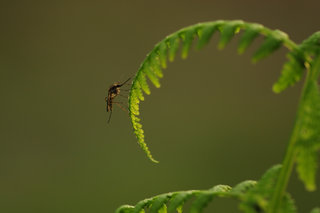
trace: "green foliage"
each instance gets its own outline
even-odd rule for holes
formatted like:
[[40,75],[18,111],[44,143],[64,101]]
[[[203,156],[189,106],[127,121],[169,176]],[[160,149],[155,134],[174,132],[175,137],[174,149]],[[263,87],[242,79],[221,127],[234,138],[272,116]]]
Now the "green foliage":
[[297,47],[293,42],[291,42],[286,34],[278,30],[271,30],[261,25],[253,23],[247,23],[240,20],[235,21],[219,21],[196,24],[182,29],[168,36],[154,47],[142,63],[132,83],[129,98],[129,105],[130,115],[135,134],[141,147],[153,162],[157,162],[152,156],[144,140],[144,131],[142,130],[142,126],[138,117],[139,113],[139,103],[144,100],[143,93],[150,94],[150,89],[147,82],[147,76],[155,87],[159,88],[160,86],[159,78],[163,77],[162,69],[167,68],[167,61],[173,61],[180,47],[181,47],[181,57],[186,59],[194,41],[196,37],[198,39],[197,48],[200,49],[208,43],[215,32],[220,32],[221,34],[218,46],[222,50],[236,34],[243,30],[243,34],[240,40],[238,51],[241,53],[251,44],[258,35],[262,35],[265,37],[265,41],[254,54],[252,60],[256,62],[266,57],[283,45],[290,49]]
[[194,190],[175,192],[160,195],[140,201],[134,206],[124,205],[120,207],[116,211],[116,213],[129,213],[144,212],[146,208],[152,213],[160,213],[165,205],[166,212],[171,212],[178,211],[183,212],[182,209],[183,204],[189,200],[193,199],[190,209],[190,213],[199,213],[203,211],[203,210],[212,199],[216,197],[226,197],[235,198],[240,200],[248,190],[255,186],[256,182],[254,181],[246,181],[239,184],[233,189],[229,186],[225,185],[219,185],[215,186],[208,190]]
[[249,25],[241,37],[240,40],[238,47],[238,53],[241,54],[246,50],[257,36],[259,36],[259,32],[264,28],[262,25],[258,24],[253,24]]
[[316,187],[315,182],[315,178],[318,160],[317,158],[319,153],[318,152],[320,149],[320,95],[318,83],[317,81],[320,70],[320,57],[318,56],[317,60],[312,64],[311,69],[309,74],[308,72],[307,82],[302,100],[299,117],[299,132],[297,140],[297,164],[298,162],[297,170],[300,178],[305,184],[307,189],[311,191],[315,190]]
[[[219,198],[232,198],[241,201],[240,208],[246,212],[250,213],[261,212],[265,212],[274,186],[280,170],[282,166],[275,166],[269,170],[258,182],[249,180],[240,183],[233,188],[227,185],[217,185],[208,190],[195,190],[175,192],[160,195],[140,201],[134,206],[125,205],[118,208],[116,213],[138,213],[148,210],[152,213],[169,212],[174,212],[178,209],[182,213],[182,206],[188,201],[192,200],[192,202],[189,213],[201,213],[212,199]],[[293,202],[288,193],[283,199],[283,204],[280,212],[292,213],[296,212]]]
[[313,33],[310,37],[303,41],[299,48],[303,53],[304,55],[309,56],[307,55],[315,56],[320,54],[320,32]]
[[[279,166],[275,166],[265,173],[261,179],[255,187],[248,191],[243,200],[241,204],[240,208],[246,212],[250,213],[261,212],[266,212],[268,208],[270,199],[272,195],[275,188],[277,178],[278,178],[281,168],[280,164]],[[292,200],[289,194],[286,194],[282,199],[282,204],[278,211],[280,213],[293,213],[297,211]]]
[[287,54],[288,61],[283,65],[282,73],[278,80],[273,86],[273,90],[276,94],[281,92],[290,86],[292,86],[300,80],[301,80],[305,66],[304,68],[304,61],[299,59],[302,59],[296,55],[299,53],[291,52]]
[[267,36],[264,42],[260,47],[254,54],[252,58],[253,62],[256,62],[269,55],[279,48],[284,41],[288,40],[288,36],[284,32],[277,30],[275,30],[270,33],[268,37]]
[[282,72],[282,74],[277,82],[274,84],[273,89],[274,92],[278,93],[286,89],[287,87],[292,86],[302,78],[303,71],[305,67],[309,68],[311,61],[310,57],[313,57],[319,55],[320,47],[320,32],[316,32],[311,36],[307,39],[303,41],[300,45],[295,48],[287,55],[289,61],[285,63]]
[[[140,201],[134,206],[125,205],[118,208],[116,213],[142,213],[147,209],[154,213],[177,212],[182,212],[184,203],[192,198],[194,200],[189,211],[195,213],[202,212],[211,200],[217,197],[225,197],[239,200],[241,210],[250,213],[260,212],[277,213],[297,213],[294,203],[286,189],[292,169],[295,164],[299,176],[305,185],[307,190],[312,191],[316,189],[316,172],[318,165],[318,158],[320,147],[320,95],[318,79],[320,74],[320,32],[315,33],[298,45],[289,39],[288,35],[279,30],[271,30],[259,24],[244,22],[240,20],[230,21],[220,21],[202,23],[184,28],[168,36],[154,47],[142,63],[132,82],[129,98],[129,112],[135,134],[142,149],[153,162],[158,162],[152,156],[144,140],[144,133],[139,117],[140,113],[139,108],[140,101],[144,100],[144,93],[151,94],[147,78],[155,87],[160,88],[160,80],[163,76],[162,70],[166,68],[168,61],[172,62],[181,49],[181,58],[186,58],[195,40],[197,40],[196,48],[200,49],[205,46],[216,32],[220,33],[218,48],[223,49],[238,32],[242,34],[239,40],[238,50],[239,54],[243,53],[259,35],[264,36],[264,41],[254,53],[251,61],[256,62],[270,55],[283,45],[289,49],[287,56],[288,60],[284,65],[279,79],[273,86],[273,92],[279,93],[298,82],[306,71],[306,76],[295,123],[284,161],[282,166],[276,166],[267,171],[258,183],[251,181],[245,181],[232,188],[226,185],[219,185],[207,190],[195,190],[167,193]],[[311,213],[320,212],[320,208],[314,208]]]

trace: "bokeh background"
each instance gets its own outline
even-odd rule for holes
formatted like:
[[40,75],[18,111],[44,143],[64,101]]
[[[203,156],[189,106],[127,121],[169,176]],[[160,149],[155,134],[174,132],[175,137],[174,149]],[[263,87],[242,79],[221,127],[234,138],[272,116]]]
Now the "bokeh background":
[[[222,19],[241,19],[252,22],[258,22],[273,29],[280,29],[288,33],[294,41],[299,42],[320,29],[319,12],[320,1],[314,0],[255,1],[251,0],[195,1],[150,1],[145,0],[131,1],[94,0],[90,1],[16,1],[0,1],[0,91],[1,95],[0,116],[0,213],[20,213],[24,212],[41,213],[93,213],[113,212],[121,204],[133,204],[142,199],[164,192],[193,189],[206,189],[218,184],[234,185],[246,179],[258,179],[272,165],[281,163],[293,124],[301,83],[279,95],[272,94],[272,83],[278,78],[287,50],[282,48],[270,57],[254,65],[249,61],[254,49],[263,40],[259,38],[243,56],[236,54],[237,37],[222,51],[217,50],[218,35],[214,36],[209,45],[200,51],[192,50],[187,60],[178,59],[166,69],[161,89],[152,88],[152,93],[141,105],[141,115],[149,147],[154,156],[161,163],[155,164],[149,161],[136,142],[128,116],[116,106],[108,126],[104,99],[107,89],[113,82],[125,80],[136,72],[143,59],[156,43],[167,35],[183,27],[201,22]],[[320,192],[306,192],[294,172],[289,187],[300,212],[307,212],[320,203]],[[237,202],[220,199],[211,203],[206,212],[237,212]],[[318,173],[316,182],[320,183]]]

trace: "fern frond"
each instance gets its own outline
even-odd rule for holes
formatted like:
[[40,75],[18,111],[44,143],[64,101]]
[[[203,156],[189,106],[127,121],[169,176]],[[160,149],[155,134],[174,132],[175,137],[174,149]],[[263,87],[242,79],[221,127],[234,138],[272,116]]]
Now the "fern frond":
[[288,35],[283,32],[279,30],[276,30],[271,33],[272,36],[267,36],[264,42],[260,47],[254,54],[252,59],[254,63],[266,57],[272,53],[279,48],[284,41],[288,40]]
[[315,182],[315,178],[318,161],[318,152],[320,149],[320,95],[319,88],[317,80],[320,69],[320,55],[312,65],[309,75],[309,80],[307,83],[305,90],[305,95],[302,101],[302,106],[300,110],[299,119],[300,125],[297,146],[297,169],[300,179],[304,182],[307,189],[311,191],[315,190],[316,186]]
[[208,43],[213,35],[223,23],[223,21],[215,21],[217,22],[209,23],[207,24],[202,26],[198,31],[198,35],[199,39],[198,41],[197,48],[200,49]]
[[162,67],[162,68],[166,68],[167,66],[167,44],[165,42],[161,42],[159,45],[157,53],[158,53],[160,61],[160,63]]
[[259,34],[264,27],[262,25],[258,24],[252,24],[247,27],[247,28],[243,33],[243,34],[240,39],[238,46],[238,53],[241,54],[245,51]]
[[144,211],[145,213],[144,208],[148,208],[152,203],[153,199],[149,198],[150,199],[145,199],[137,203],[137,204],[134,208],[132,212],[133,213],[139,213],[143,212],[144,213]]
[[243,21],[235,20],[237,21],[232,21],[225,23],[221,29],[220,28],[221,33],[220,42],[219,40],[218,47],[220,49],[224,49],[225,47],[230,41],[234,36],[237,32],[238,34],[241,28],[244,24],[244,22]]
[[[251,213],[262,212],[266,212],[269,203],[275,187],[277,178],[278,178],[281,169],[281,165],[276,165],[267,171],[263,176],[256,186],[252,188],[248,191],[244,197],[243,201],[239,207],[246,212]],[[282,199],[282,205],[279,209],[279,213],[295,213],[296,209],[294,203],[289,194],[286,194]]]
[[297,56],[296,56],[295,52],[291,52],[287,54],[288,62],[285,63],[282,69],[281,75],[276,83],[274,83],[273,88],[272,88],[275,93],[279,93],[281,92],[290,86],[292,86],[300,80],[301,80],[305,66],[304,68],[304,61],[300,59],[302,58]]
[[168,210],[170,212],[172,212],[179,208],[182,208],[183,204],[190,198],[195,194],[199,192],[198,190],[188,190],[190,191],[181,192],[177,192],[173,193],[173,196],[171,200],[170,199],[170,204]]
[[182,41],[182,46],[181,57],[184,59],[186,59],[188,55],[190,49],[193,41],[196,35],[197,31],[196,27],[191,27],[184,30],[180,31],[179,35]]
[[240,183],[233,188],[232,189],[230,192],[232,194],[236,197],[239,197],[255,186],[258,183],[255,181],[251,180],[247,180],[245,181],[244,181]]
[[[275,184],[282,166],[277,165],[267,171],[258,182],[250,180],[244,181],[240,183],[233,188],[227,185],[217,185],[208,190],[194,190],[174,192],[163,194],[143,200],[137,203],[135,207],[129,206],[120,207],[116,213],[123,213],[119,209],[123,208],[124,210],[128,209],[128,213],[138,213],[150,210],[151,213],[168,212],[173,212],[177,211],[180,213],[182,212],[182,207],[188,200],[193,200],[190,209],[190,213],[201,213],[210,202],[216,197],[229,198],[235,199],[241,201],[240,208],[246,212],[251,213],[262,212],[266,212]],[[282,199],[283,201],[279,213],[295,213],[296,209],[294,203],[289,194],[286,194]]]
[[153,159],[148,149],[144,139],[144,134],[140,121],[137,116],[139,115],[139,103],[144,99],[142,91],[150,95],[150,89],[147,82],[146,75],[154,86],[160,87],[160,83],[159,78],[163,77],[162,69],[166,68],[168,60],[173,61],[177,53],[180,46],[181,46],[181,57],[186,58],[191,48],[193,41],[198,38],[197,48],[201,48],[207,44],[215,32],[220,32],[221,34],[220,40],[218,46],[220,49],[224,48],[237,33],[242,30],[243,34],[240,40],[238,51],[241,53],[251,44],[258,35],[262,35],[265,37],[265,41],[255,53],[252,59],[255,62],[269,55],[278,48],[283,45],[291,50],[296,48],[296,44],[291,41],[286,34],[278,30],[271,30],[261,25],[253,23],[248,23],[240,20],[230,21],[220,21],[201,23],[184,28],[168,36],[163,40],[159,42],[147,56],[141,65],[133,80],[129,96],[129,103],[130,115],[135,134],[138,139],[138,142],[147,155],[153,162],[158,162]]
[[166,205],[167,201],[171,198],[172,194],[170,193],[162,195],[161,195],[155,198],[153,201],[150,211],[152,213],[156,213],[160,212],[161,208],[165,208],[165,212],[167,212],[167,208]]
[[290,86],[292,86],[299,81],[302,77],[303,72],[305,68],[310,68],[311,58],[320,54],[320,32],[316,32],[304,41],[299,45],[291,52],[287,55],[288,61],[284,64],[281,75],[277,82],[273,86],[273,91],[278,93],[284,90]]
[[172,36],[167,39],[167,44],[169,48],[169,60],[170,62],[174,61],[176,55],[179,48],[180,41],[179,36],[180,35],[176,34]]
[[256,182],[254,181],[245,181],[237,185],[233,190],[230,186],[224,185],[218,185],[208,190],[196,190],[182,191],[163,194],[156,196],[151,198],[145,199],[139,202],[134,206],[125,205],[118,208],[116,213],[137,213],[144,212],[148,209],[151,213],[172,212],[179,211],[177,212],[182,212],[182,208],[183,204],[192,198],[196,197],[191,206],[190,212],[195,213],[200,213],[214,197],[226,197],[235,198],[239,200],[243,197],[248,190],[255,186]]
[[303,41],[301,45],[299,45],[299,49],[305,53],[306,54],[316,56],[314,55],[319,55],[320,51],[320,31],[318,31],[311,35],[310,37]]
[[[275,187],[276,188],[272,197],[272,201],[268,212],[273,213],[281,206],[281,199],[285,192],[292,168],[295,162],[297,163],[297,171],[300,178],[304,183],[307,189],[311,191],[316,189],[315,180],[315,175],[317,167],[317,161],[318,151],[320,148],[320,101],[318,83],[317,83],[320,72],[320,48],[307,47],[312,44],[310,43],[316,42],[315,46],[319,46],[319,41],[320,35],[316,33],[316,37],[311,35],[312,39],[309,38],[302,43],[299,48],[306,58],[305,65],[308,71],[303,90],[293,131],[289,144],[286,156],[284,160],[283,167]],[[319,40],[313,40],[315,37]],[[309,48],[313,50],[309,52]]]
[[224,185],[218,185],[207,191],[202,191],[198,193],[196,198],[194,202],[192,204],[190,211],[190,213],[199,213],[203,211],[203,210],[214,197],[220,197],[227,196],[229,191],[232,189],[230,186]]

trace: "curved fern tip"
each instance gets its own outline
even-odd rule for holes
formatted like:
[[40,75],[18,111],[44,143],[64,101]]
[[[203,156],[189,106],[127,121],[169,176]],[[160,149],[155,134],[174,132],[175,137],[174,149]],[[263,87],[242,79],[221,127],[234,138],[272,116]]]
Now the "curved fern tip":
[[160,162],[156,160],[151,156],[151,158],[148,158],[154,163],[160,163]]

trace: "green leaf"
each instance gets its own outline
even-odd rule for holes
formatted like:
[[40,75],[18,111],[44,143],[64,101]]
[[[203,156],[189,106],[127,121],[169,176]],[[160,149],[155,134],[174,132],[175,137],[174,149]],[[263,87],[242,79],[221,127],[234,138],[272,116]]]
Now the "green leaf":
[[218,27],[223,23],[221,20],[220,22],[216,22],[208,24],[204,24],[202,28],[200,29],[199,30],[199,39],[197,45],[197,49],[200,49],[208,43],[213,35],[216,30],[217,32]]
[[150,67],[153,71],[157,77],[161,78],[163,77],[163,73],[161,67],[160,59],[158,55],[154,53],[155,54],[150,55],[150,59],[149,57],[150,62],[150,64],[149,62]]
[[146,75],[142,69],[138,74],[137,78],[138,82],[140,85],[140,86],[145,93],[149,95],[151,93],[150,90],[150,89],[147,83],[145,75]]
[[148,198],[148,199],[143,200],[137,203],[134,209],[133,208],[133,213],[139,213],[144,212],[144,208],[148,207],[152,202],[153,199],[152,198]]
[[273,86],[273,90],[276,94],[281,92],[290,86],[292,86],[296,83],[301,80],[303,74],[304,68],[304,64],[295,56],[293,52],[287,55],[288,60],[289,61],[284,64],[281,75],[278,80]]
[[235,34],[239,32],[240,28],[240,27],[244,25],[244,22],[242,21],[237,21],[239,20],[235,21],[228,22],[223,26],[220,39],[218,46],[219,49],[224,49],[225,47],[230,41],[234,36]]
[[179,48],[179,46],[180,40],[178,34],[174,34],[174,35],[168,38],[167,41],[169,48],[169,61],[174,61],[176,54]]
[[196,29],[194,28],[190,28],[185,30],[180,33],[180,37],[182,38],[183,42],[182,46],[182,50],[181,57],[184,59],[186,59],[188,55],[190,49],[196,32]]
[[318,158],[318,152],[320,149],[320,95],[318,86],[317,81],[313,80],[307,85],[305,91],[305,95],[301,109],[301,114],[299,115],[300,121],[299,119],[300,125],[299,136],[297,146],[298,146],[297,163],[297,171],[301,180],[305,183],[307,190],[312,191],[316,190],[315,177],[317,168]]
[[163,205],[162,206],[159,210],[158,213],[167,213],[167,206],[165,204]]
[[303,41],[301,45],[299,45],[299,49],[305,53],[308,54],[315,56],[313,55],[319,55],[320,53],[320,31],[318,31],[311,35],[310,37]]
[[245,51],[259,34],[261,30],[262,28],[263,30],[263,26],[259,24],[252,24],[248,26],[243,33],[243,34],[240,39],[238,46],[238,53],[241,54]]
[[150,211],[151,213],[155,213],[160,212],[161,209],[165,207],[165,211],[163,209],[162,212],[168,212],[167,211],[167,207],[166,209],[165,203],[170,199],[171,195],[171,193],[167,194],[165,194],[157,196],[153,201],[152,204]]
[[179,208],[181,206],[196,192],[198,192],[194,190],[192,190],[190,191],[174,193],[172,199],[170,200],[170,204],[168,210],[168,212],[172,212]]
[[297,211],[297,209],[296,209],[294,201],[288,193],[283,197],[283,202],[282,202],[280,207],[279,209],[279,213],[296,213]]
[[317,167],[317,162],[318,160],[316,150],[309,149],[304,148],[299,151],[297,158],[298,165],[297,166],[297,171],[299,175],[299,178],[305,183],[306,189],[310,191],[314,191],[316,189],[315,178]]
[[197,196],[190,209],[190,213],[199,213],[203,211],[203,210],[208,204],[215,196],[220,196],[227,195],[227,191],[228,193],[231,189],[231,187],[226,185],[220,185],[213,187],[211,190],[199,192],[199,193]]
[[282,42],[286,40],[288,38],[287,34],[283,33],[282,31],[276,30],[272,32],[272,36],[267,36],[265,41],[264,42],[260,47],[254,54],[252,58],[253,62],[256,62],[268,56],[275,51],[281,46]]
[[178,213],[182,213],[183,211],[183,206],[182,205],[178,207],[176,208],[178,209],[176,209]]
[[230,192],[231,193],[240,197],[241,196],[247,192],[249,190],[256,186],[257,182],[252,180],[246,180],[248,181],[244,181],[235,186]]
[[164,68],[168,67],[167,66],[167,47],[166,42],[161,42],[159,45],[159,49],[158,53],[160,61],[161,66]]
[[132,99],[131,102],[129,106],[130,114],[135,115],[139,115],[139,104],[140,100],[138,99],[139,91],[141,94],[141,90],[140,89],[136,89],[134,92],[133,90],[131,95]]
[[158,78],[152,68],[148,63],[145,63],[145,66],[144,71],[150,80],[155,86],[157,88],[161,87],[160,86],[160,83]]
[[[239,207],[246,212],[250,213],[263,212],[267,212],[269,202],[272,195],[273,194],[277,179],[281,170],[281,165],[276,165],[267,171],[256,185],[256,186],[249,190],[247,194],[244,196],[243,201]],[[283,198],[282,205],[281,205],[278,213],[296,213],[295,207],[292,200],[287,193]]]
[[139,82],[133,87],[132,87],[134,94],[139,100],[144,101],[144,98],[143,93],[141,89],[140,83]]

